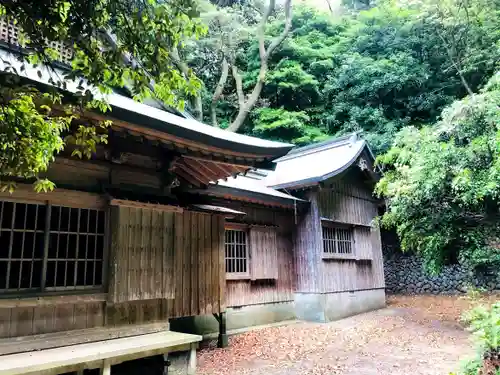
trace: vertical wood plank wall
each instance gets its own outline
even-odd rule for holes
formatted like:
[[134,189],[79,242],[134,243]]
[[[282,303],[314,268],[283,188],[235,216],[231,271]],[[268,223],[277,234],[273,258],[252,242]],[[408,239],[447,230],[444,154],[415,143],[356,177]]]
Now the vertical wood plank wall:
[[[120,291],[129,299],[121,298],[119,303],[100,301],[38,305],[17,307],[14,300],[11,308],[5,301],[0,304],[0,337],[12,337],[106,326],[118,326],[168,320],[168,318],[215,313],[225,309],[225,276],[223,252],[224,237],[224,217],[196,212],[185,211],[181,213],[147,213],[144,217],[149,219],[149,224],[142,221],[143,216],[134,211],[134,221],[125,226],[127,235],[133,230],[139,230],[137,242],[131,241],[142,251],[132,254],[120,248],[121,242],[111,239],[118,254],[110,254],[110,258],[125,260],[116,271],[116,282],[126,289]],[[173,246],[172,268],[166,262],[161,265],[163,270],[173,269],[172,280],[162,273],[150,277],[153,270],[157,271],[158,265],[152,263],[160,258],[158,249],[167,247],[165,256],[169,256],[169,246]],[[172,287],[163,288],[164,296],[169,298],[159,298],[155,286],[160,283],[171,283]],[[159,239],[150,234],[166,226],[166,234],[160,243]],[[132,272],[126,272],[129,260],[136,264]],[[149,233],[150,241],[141,235],[143,230]],[[128,209],[128,216],[134,210],[140,209]]]
[[172,303],[170,317],[179,317],[217,313],[225,309],[226,303],[224,289],[224,281],[225,275],[223,267],[224,261],[223,257],[224,231],[224,217],[196,212],[185,211],[181,213],[177,213],[175,219],[175,248],[174,271],[175,297]]
[[294,238],[295,269],[297,280],[297,292],[321,292],[322,288],[320,277],[320,267],[322,251],[321,225],[316,191],[308,191],[304,198],[310,201],[309,210],[300,217],[296,230],[296,234]]
[[261,280],[259,279],[276,280],[278,277],[278,258],[277,229],[272,227],[251,227],[249,235],[250,235],[249,241],[251,257],[250,262],[250,272],[251,280]]
[[324,188],[318,191],[318,204],[320,217],[329,219],[341,222],[359,225],[370,225],[372,220],[377,214],[377,206],[373,197],[372,197],[369,189],[365,188],[355,181],[349,182],[341,180],[333,183],[330,187]]
[[[377,205],[371,194],[371,190],[357,180],[348,178],[335,182],[317,192],[317,202],[320,217],[329,219],[337,222],[355,225],[354,230],[354,255],[359,260],[320,259],[319,264],[319,269],[321,292],[325,293],[380,288],[385,286],[383,270],[383,262],[379,229],[371,227],[373,218],[377,215]],[[322,247],[318,253],[322,254]]]
[[108,293],[108,300],[114,303],[138,300],[144,300],[168,298],[174,298],[175,286],[172,279],[174,268],[174,249],[176,245],[174,241],[174,212],[170,211],[122,206],[112,206],[111,211],[111,236],[112,240],[110,264],[110,277]]
[[263,280],[226,280],[226,298],[228,307],[234,307],[257,304],[284,302],[293,301],[294,283],[293,245],[292,238],[295,225],[293,209],[274,208],[232,201],[221,201],[217,202],[224,206],[241,211],[247,214],[238,221],[249,224],[266,225],[274,225],[276,230],[277,257],[278,269],[277,277],[274,281],[269,279]]

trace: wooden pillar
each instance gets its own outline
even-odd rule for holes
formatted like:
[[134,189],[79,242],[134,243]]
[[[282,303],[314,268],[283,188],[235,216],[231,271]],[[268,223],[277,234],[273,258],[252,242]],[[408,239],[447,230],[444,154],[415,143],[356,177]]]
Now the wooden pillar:
[[169,355],[168,353],[163,355],[164,366],[163,373],[164,375],[168,375],[168,369],[171,364],[171,363],[168,359],[168,355]]
[[188,356],[188,363],[187,374],[190,375],[195,375],[196,373],[196,355],[197,343],[192,343],[191,346]]
[[221,312],[218,316],[217,321],[218,319],[219,326],[218,347],[220,348],[224,348],[228,346],[228,337],[226,327],[226,314],[225,312]]
[[103,365],[100,372],[101,375],[111,375],[111,366],[109,361],[108,360],[104,360],[103,363]]

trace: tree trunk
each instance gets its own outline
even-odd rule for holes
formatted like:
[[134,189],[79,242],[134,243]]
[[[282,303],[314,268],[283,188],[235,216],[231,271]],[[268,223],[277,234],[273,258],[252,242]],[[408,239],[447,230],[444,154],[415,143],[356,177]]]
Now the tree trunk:
[[[174,47],[171,52],[171,57],[174,62],[180,71],[181,71],[187,80],[189,77],[189,66],[185,62],[181,60],[177,47]],[[203,105],[201,95],[197,95],[190,98],[191,104],[193,107],[193,114],[195,118],[199,121],[203,121]]]
[[213,126],[218,127],[217,116],[216,109],[218,101],[223,92],[223,90],[228,78],[229,69],[229,65],[226,58],[223,56],[221,70],[221,75],[211,100],[211,118]]
[[250,111],[254,106],[259,98],[263,87],[264,87],[265,78],[268,69],[266,64],[261,66],[260,72],[256,84],[253,89],[251,94],[243,104],[239,106],[239,110],[237,116],[230,125],[227,130],[234,132],[238,131],[243,124]]
[[459,65],[458,59],[456,60],[449,46],[449,44],[439,30],[437,30],[437,33],[443,43],[443,45],[447,53],[448,58],[450,62],[457,72],[461,81],[469,96],[475,95],[474,94],[463,74],[462,70]]
[[259,52],[261,63],[259,74],[257,81],[250,95],[245,99],[242,88],[241,82],[241,78],[234,65],[232,70],[236,83],[238,97],[239,107],[238,113],[236,117],[229,126],[227,130],[235,132],[240,129],[252,108],[254,107],[258,100],[265,83],[265,79],[268,71],[268,62],[270,57],[273,53],[286,38],[290,32],[292,24],[292,0],[286,0],[285,5],[285,26],[281,34],[274,38],[266,50],[265,41],[265,31],[266,25],[271,14],[275,7],[275,0],[270,0],[269,5],[264,14],[258,29],[259,47]]

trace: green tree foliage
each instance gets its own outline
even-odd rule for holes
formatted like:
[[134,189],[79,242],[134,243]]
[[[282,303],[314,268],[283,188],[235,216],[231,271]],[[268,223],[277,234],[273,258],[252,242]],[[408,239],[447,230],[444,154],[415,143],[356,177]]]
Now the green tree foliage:
[[377,186],[377,192],[387,198],[387,211],[382,218],[382,224],[389,227],[395,227],[400,237],[403,250],[416,250],[422,255],[429,269],[436,271],[446,262],[458,260],[478,266],[487,265],[500,268],[500,253],[498,243],[500,208],[500,73],[497,73],[480,93],[456,101],[443,111],[442,118],[435,127],[424,127],[419,130],[414,127],[407,127],[397,134],[392,148],[377,161],[386,167],[387,171]]
[[474,308],[464,316],[464,320],[469,326],[469,331],[473,332],[473,337],[476,348],[476,357],[465,362],[463,372],[464,375],[490,374],[500,375],[500,369],[497,367],[500,360],[500,301],[491,306],[487,307],[483,305],[479,305]]
[[[188,66],[194,67],[198,74],[205,77],[206,99],[210,97],[209,114],[213,126],[219,126],[221,122],[229,131],[239,131],[248,119],[250,111],[257,105],[266,81],[272,71],[269,67],[269,62],[290,32],[292,24],[292,0],[287,0],[280,6],[276,5],[276,0],[268,0],[263,4],[251,2],[226,8],[214,8],[213,6],[205,5],[210,14],[206,17],[209,31],[206,38],[200,39],[197,43],[187,46],[183,52],[184,58],[179,57],[179,62],[186,70]],[[255,46],[256,55],[252,63],[255,70],[251,81],[243,79],[242,72],[248,72],[245,55],[249,45]],[[196,104],[196,111],[199,119],[203,121],[202,103],[198,100]],[[226,110],[220,122],[218,118],[220,104]],[[269,23],[273,20],[279,20],[284,22],[280,23],[273,22],[273,30],[269,31]],[[231,75],[231,91],[225,90]],[[205,71],[215,65],[215,69],[211,69],[211,74],[207,77]],[[230,96],[229,102],[225,99]]]
[[[464,82],[474,92],[491,77],[500,58],[500,5],[498,1],[476,0],[449,0],[436,7],[434,2],[429,0],[410,5],[393,1],[380,1],[366,9],[337,17],[303,6],[295,6],[291,34],[269,60],[269,72],[257,106],[245,123],[241,131],[259,136],[302,144],[320,140],[326,137],[356,130],[363,130],[375,151],[386,151],[398,130],[407,125],[419,126],[436,122],[443,108],[454,100],[469,94]],[[259,63],[258,44],[251,38],[242,47],[237,56],[245,87],[252,87],[258,75]],[[223,105],[219,106],[218,115],[222,123],[233,117],[237,107],[237,97],[234,83],[228,83]],[[294,132],[289,131],[289,121],[282,121],[275,116],[276,110],[300,113],[287,116],[294,119]],[[269,38],[278,35],[283,28],[283,20],[277,17],[268,27]],[[215,86],[208,82],[209,91]]]
[[[0,178],[4,181],[3,188],[13,189],[13,183],[4,183],[16,178],[37,178],[39,173],[45,171],[57,152],[61,151],[67,143],[72,143],[74,155],[89,157],[95,149],[95,145],[106,140],[104,127],[110,124],[104,121],[97,128],[92,126],[71,127],[71,119],[78,116],[81,109],[94,109],[105,111],[110,109],[104,102],[95,101],[94,94],[99,93],[99,99],[114,88],[126,87],[137,100],[152,97],[170,106],[182,108],[184,104],[182,98],[195,93],[200,87],[200,82],[190,71],[183,75],[175,66],[170,52],[185,38],[199,36],[205,28],[193,18],[197,15],[196,4],[190,0],[179,0],[168,2],[157,0],[138,1],[134,0],[50,1],[23,1],[12,0],[1,2],[0,15],[20,28],[19,42],[24,53],[20,58],[24,63],[38,67],[38,75],[49,74],[49,80],[57,88],[66,89],[66,81],[76,79],[80,84],[70,106],[57,89],[52,92],[42,93],[15,76],[22,75],[25,64],[19,73],[9,61],[2,61],[0,97],[0,134],[3,150],[0,160]],[[73,52],[71,67],[63,74],[54,72],[62,56],[52,46],[52,42],[64,42]],[[38,190],[47,190],[54,186],[48,181],[40,179],[34,187]],[[63,110],[53,111],[54,106]],[[90,90],[90,86],[99,90]]]

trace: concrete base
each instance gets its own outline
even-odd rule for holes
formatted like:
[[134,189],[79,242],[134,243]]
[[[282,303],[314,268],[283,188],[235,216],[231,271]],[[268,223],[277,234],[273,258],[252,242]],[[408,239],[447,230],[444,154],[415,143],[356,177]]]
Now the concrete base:
[[322,294],[318,293],[296,293],[294,306],[297,318],[302,320],[318,322],[325,322],[337,320],[342,318],[377,309],[385,307],[385,289],[374,289],[372,290],[367,290],[351,292],[331,293]]
[[[228,308],[226,311],[226,318],[227,330],[230,331],[249,327],[276,323],[282,321],[295,320],[294,305],[291,301],[284,303],[277,303],[253,305],[236,308]],[[170,330],[175,331],[189,333],[194,333],[202,335],[218,332],[218,321],[211,315],[205,315],[203,316],[187,317],[170,320]]]

